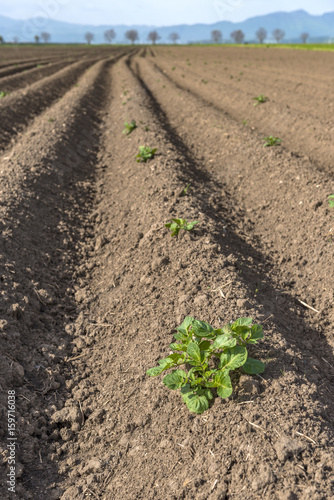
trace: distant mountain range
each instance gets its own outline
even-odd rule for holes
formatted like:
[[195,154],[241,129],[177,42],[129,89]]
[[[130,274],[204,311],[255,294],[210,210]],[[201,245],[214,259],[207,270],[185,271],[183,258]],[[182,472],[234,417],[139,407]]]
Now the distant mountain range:
[[234,23],[227,21],[223,21],[213,24],[178,25],[166,27],[150,26],[130,26],[109,24],[101,26],[75,24],[46,19],[15,20],[4,16],[0,16],[0,34],[6,42],[11,42],[17,37],[20,42],[34,42],[34,35],[40,35],[41,31],[48,32],[51,36],[50,41],[56,43],[83,43],[86,31],[94,34],[94,43],[104,43],[104,32],[108,29],[113,28],[117,36],[113,43],[125,43],[125,32],[130,29],[134,29],[138,31],[140,43],[146,43],[148,34],[151,30],[156,30],[161,37],[160,43],[169,43],[168,36],[171,32],[176,32],[180,35],[179,43],[204,42],[209,42],[211,37],[211,31],[218,30],[222,32],[224,42],[230,41],[230,32],[241,29],[245,35],[245,41],[251,42],[256,40],[255,33],[261,26],[266,29],[268,33],[267,42],[274,41],[271,34],[274,29],[279,28],[285,31],[284,42],[295,42],[300,41],[300,33],[307,32],[310,36],[309,41],[320,42],[334,41],[334,12],[327,13],[320,16],[314,16],[301,9],[290,13],[280,12],[251,18],[239,23]]

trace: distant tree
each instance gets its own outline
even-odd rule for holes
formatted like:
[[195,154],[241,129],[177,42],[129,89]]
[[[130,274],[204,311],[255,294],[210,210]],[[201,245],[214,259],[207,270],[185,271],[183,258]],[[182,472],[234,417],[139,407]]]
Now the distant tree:
[[256,36],[259,41],[260,44],[262,44],[267,37],[267,31],[263,28],[259,28],[256,33]]
[[221,43],[223,38],[222,33],[220,30],[213,30],[211,33],[211,37],[212,41],[216,44]]
[[94,38],[94,34],[90,32],[86,32],[84,36],[85,39],[88,45],[90,45]]
[[40,37],[37,35],[35,35],[34,38],[36,44],[38,44],[40,40]]
[[139,39],[139,35],[137,30],[132,29],[127,31],[126,31],[125,35],[126,39],[128,39],[133,44]]
[[152,44],[156,44],[156,41],[161,39],[160,35],[156,32],[158,31],[151,31],[148,35],[148,40],[153,42],[152,43]]
[[107,42],[111,43],[116,36],[114,29],[109,29],[104,33],[104,37]]
[[13,41],[16,45],[19,41],[19,37],[18,36],[14,36],[13,39]]
[[309,33],[304,32],[304,33],[301,34],[300,37],[303,43],[307,43],[307,41],[309,37]]
[[175,32],[172,32],[168,37],[168,39],[172,41],[175,45],[177,41],[177,40],[181,39],[180,38],[179,34]]
[[285,32],[283,30],[279,29],[275,29],[272,33],[272,34],[278,44],[284,37],[285,35]]
[[239,44],[243,43],[245,36],[242,30],[234,30],[230,35],[232,39],[235,43]]
[[44,43],[48,43],[51,37],[51,35],[47,32],[42,32],[41,35],[41,37],[44,42]]
[[0,44],[4,44],[5,43],[4,40],[3,36],[0,35]]

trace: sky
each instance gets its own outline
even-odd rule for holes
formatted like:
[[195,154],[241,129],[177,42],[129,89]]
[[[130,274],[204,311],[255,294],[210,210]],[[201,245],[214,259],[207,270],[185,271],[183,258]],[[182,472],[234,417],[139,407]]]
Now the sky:
[[169,26],[167,25],[205,23],[209,24],[224,20],[238,22],[253,17],[279,11],[292,11],[302,9],[314,15],[320,15],[326,12],[334,12],[334,0],[284,0],[147,0],[38,0],[34,1],[28,0],[0,0],[0,14],[17,19],[27,19],[38,16],[49,17],[53,19],[81,24],[101,25],[112,24]]

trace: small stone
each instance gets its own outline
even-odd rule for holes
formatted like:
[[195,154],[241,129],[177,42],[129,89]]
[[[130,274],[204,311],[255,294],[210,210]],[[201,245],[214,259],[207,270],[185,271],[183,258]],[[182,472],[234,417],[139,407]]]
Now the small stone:
[[67,489],[61,497],[61,500],[72,500],[75,498],[79,498],[81,493],[82,489],[81,487],[72,486],[68,489]]
[[74,434],[72,430],[67,428],[62,428],[60,431],[60,435],[63,440],[66,441],[70,441],[73,437]]
[[79,409],[75,407],[64,407],[63,409],[54,413],[51,418],[51,421],[55,423],[73,423],[77,422],[80,423],[82,419],[82,415]]
[[97,472],[102,468],[101,462],[97,458],[93,458],[95,459],[90,460],[86,466],[84,467],[83,472],[87,474]]

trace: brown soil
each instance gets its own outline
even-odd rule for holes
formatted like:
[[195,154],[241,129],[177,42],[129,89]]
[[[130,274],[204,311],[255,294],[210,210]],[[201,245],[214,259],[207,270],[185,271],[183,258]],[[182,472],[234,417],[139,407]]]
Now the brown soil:
[[[159,48],[104,51],[12,94],[1,101],[3,152],[0,158],[2,234],[0,249],[1,285],[0,320],[1,485],[2,499],[12,498],[7,491],[7,390],[16,389],[17,475],[16,497],[24,499],[234,499],[325,499],[334,497],[334,403],[333,214],[326,197],[334,192],[330,145],[331,54],[288,51],[268,51],[243,49]],[[145,371],[167,354],[174,330],[188,314],[218,327],[241,316],[250,316],[264,327],[265,335],[255,354],[267,364],[263,376],[236,375],[234,395],[227,400],[216,400],[211,409],[202,415],[189,414],[178,393],[169,391],[158,378],[148,378]],[[164,226],[174,215],[201,222],[194,231],[173,240]],[[135,162],[139,144],[158,148],[157,157],[143,165]],[[263,148],[264,135],[280,135],[283,146]],[[135,119],[138,126],[129,136],[122,135],[123,123]],[[269,96],[268,103],[254,107],[251,98],[262,93]],[[243,65],[248,65],[240,79],[225,77],[225,66],[236,76]],[[304,94],[290,91],[299,79],[304,83]],[[323,131],[321,137],[313,134],[310,122]],[[60,101],[49,90],[64,82],[58,90]],[[192,183],[186,197],[179,195],[188,183]],[[35,57],[27,51],[20,59]],[[23,106],[29,118],[22,119]]]

